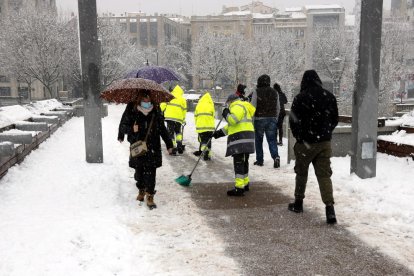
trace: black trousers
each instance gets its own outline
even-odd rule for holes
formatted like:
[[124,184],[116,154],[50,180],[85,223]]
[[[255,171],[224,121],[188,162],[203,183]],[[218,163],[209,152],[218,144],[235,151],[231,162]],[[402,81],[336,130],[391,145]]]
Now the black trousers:
[[212,137],[213,133],[212,131],[206,131],[208,132],[203,132],[198,134],[200,144],[199,149],[200,151],[204,150],[202,149],[202,145],[206,145],[208,149],[207,151],[211,151],[212,143],[210,138]]
[[181,131],[182,129],[182,124],[178,122],[166,120],[167,125],[167,129],[170,137],[173,142],[175,148],[176,147],[181,148],[182,146],[182,136],[183,136]]
[[236,177],[237,178],[244,178],[248,176],[249,168],[249,156],[250,154],[245,153],[242,153],[238,154],[232,155],[233,158],[234,170]]
[[134,178],[137,182],[136,181],[136,186],[139,190],[143,190],[149,193],[150,194],[154,194],[155,192],[156,178],[156,167],[149,166],[145,166],[145,164],[135,167],[135,171]]

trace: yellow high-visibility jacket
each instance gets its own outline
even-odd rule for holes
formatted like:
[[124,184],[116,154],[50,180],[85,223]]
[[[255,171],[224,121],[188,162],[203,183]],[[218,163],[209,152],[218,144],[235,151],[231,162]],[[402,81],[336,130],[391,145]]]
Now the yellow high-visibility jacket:
[[228,135],[226,156],[229,156],[240,153],[255,153],[255,135],[253,121],[253,117],[256,109],[253,105],[246,101],[236,100],[230,104],[229,108],[230,112],[225,119],[229,123],[223,128],[223,132]]
[[161,103],[160,106],[161,110],[164,114],[165,121],[166,120],[179,122],[179,123],[183,124],[185,121],[187,110],[187,102],[183,95],[184,95],[184,90],[178,85],[176,85],[172,92],[172,94],[175,98],[170,101],[171,102],[165,103]]
[[195,109],[194,115],[196,128],[197,133],[200,133],[210,131],[214,131],[215,127],[215,110],[214,103],[210,95],[207,91],[199,100],[197,105]]

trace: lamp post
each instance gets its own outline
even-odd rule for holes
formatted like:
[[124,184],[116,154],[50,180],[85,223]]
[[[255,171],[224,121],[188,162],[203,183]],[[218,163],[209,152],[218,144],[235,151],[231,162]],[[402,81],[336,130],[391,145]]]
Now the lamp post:
[[338,57],[334,57],[336,58],[332,59],[333,65],[332,76],[333,74],[333,94],[336,96],[340,95],[339,94],[339,80],[341,71],[340,67],[342,60],[342,59]]

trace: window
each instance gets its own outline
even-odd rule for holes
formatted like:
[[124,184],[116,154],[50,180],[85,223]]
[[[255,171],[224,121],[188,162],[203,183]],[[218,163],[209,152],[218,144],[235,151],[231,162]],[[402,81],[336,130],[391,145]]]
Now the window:
[[6,83],[11,81],[10,80],[7,76],[6,76],[0,75],[0,82]]
[[0,87],[0,96],[10,97],[11,95],[11,88],[9,87]]
[[137,33],[137,25],[136,21],[134,24],[134,22],[130,22],[130,27],[129,25],[130,29],[130,33]]

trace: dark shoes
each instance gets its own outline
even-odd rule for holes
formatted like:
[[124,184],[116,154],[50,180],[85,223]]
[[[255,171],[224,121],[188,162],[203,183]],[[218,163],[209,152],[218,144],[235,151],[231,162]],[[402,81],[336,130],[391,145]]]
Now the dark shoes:
[[198,156],[200,156],[202,153],[202,151],[197,150],[199,151],[195,151],[194,150],[193,155]]
[[281,141],[280,140],[277,144],[277,145],[282,146],[283,146],[283,142]]
[[255,161],[254,164],[255,165],[259,166],[263,166],[263,162]]
[[325,209],[326,209],[326,222],[329,224],[336,224],[337,222],[334,207],[333,205],[327,205]]
[[249,184],[248,184],[244,186],[244,191],[246,192],[250,190],[249,188]]
[[211,157],[207,156],[209,155],[204,155],[203,158],[204,161],[211,161]]
[[280,157],[276,157],[274,160],[274,168],[279,168],[280,166]]
[[289,203],[288,206],[288,210],[293,211],[291,212],[299,213],[303,212],[303,200],[299,200],[297,199],[293,202],[295,203]]
[[244,189],[234,188],[232,190],[228,190],[227,193],[228,196],[238,196],[236,197],[244,196],[244,191],[245,191]]
[[174,156],[177,155],[177,148],[173,148],[171,153],[169,154]]

